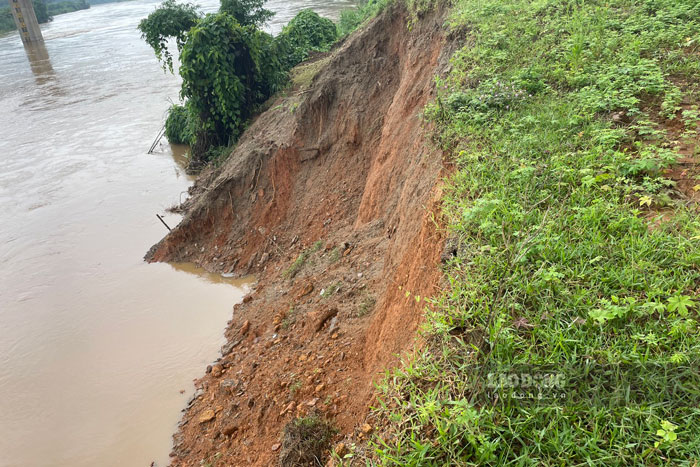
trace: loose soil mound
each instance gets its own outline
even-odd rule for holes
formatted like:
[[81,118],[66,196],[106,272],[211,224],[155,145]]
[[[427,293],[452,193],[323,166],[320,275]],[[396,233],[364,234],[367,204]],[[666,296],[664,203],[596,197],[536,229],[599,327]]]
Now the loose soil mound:
[[314,78],[280,98],[251,125],[224,166],[201,177],[184,208],[185,220],[147,254],[149,261],[192,261],[216,271],[258,275],[258,287],[234,312],[221,358],[197,384],[199,391],[185,413],[172,455],[173,465],[273,465],[278,463],[284,428],[291,420],[309,413],[320,414],[339,430],[338,437],[362,432],[377,375],[396,363],[396,355],[410,349],[425,303],[415,297],[429,297],[439,284],[442,238],[437,226],[440,175],[446,171],[440,153],[426,143],[420,112],[433,93],[433,76],[446,68],[449,53],[439,11],[418,20],[409,31],[407,11],[398,5],[389,9],[319,62]]

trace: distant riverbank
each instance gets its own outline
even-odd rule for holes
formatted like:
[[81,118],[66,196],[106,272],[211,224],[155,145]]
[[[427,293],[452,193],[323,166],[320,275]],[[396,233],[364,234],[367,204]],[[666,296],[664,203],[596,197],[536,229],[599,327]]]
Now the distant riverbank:
[[[39,23],[43,24],[53,20],[53,17],[62,14],[90,8],[91,5],[124,1],[128,0],[39,0],[33,0],[35,10]],[[0,34],[6,33],[17,30],[8,3],[7,7],[0,8]]]

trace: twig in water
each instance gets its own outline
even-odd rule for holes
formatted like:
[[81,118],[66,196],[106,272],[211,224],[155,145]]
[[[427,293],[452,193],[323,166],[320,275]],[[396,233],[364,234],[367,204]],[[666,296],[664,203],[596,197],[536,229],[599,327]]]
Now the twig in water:
[[163,224],[168,230],[169,231],[171,231],[172,230],[163,219],[159,214],[156,214],[157,217]]
[[163,126],[159,132],[156,138],[151,146],[148,151],[148,154],[152,154],[155,148],[165,134],[165,126]]

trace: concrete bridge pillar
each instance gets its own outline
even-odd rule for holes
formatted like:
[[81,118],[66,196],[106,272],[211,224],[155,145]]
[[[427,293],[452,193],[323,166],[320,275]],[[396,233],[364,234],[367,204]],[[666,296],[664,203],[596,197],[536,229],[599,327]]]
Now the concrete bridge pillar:
[[24,44],[43,42],[43,38],[35,13],[33,5],[31,0],[9,0],[9,4],[19,33]]

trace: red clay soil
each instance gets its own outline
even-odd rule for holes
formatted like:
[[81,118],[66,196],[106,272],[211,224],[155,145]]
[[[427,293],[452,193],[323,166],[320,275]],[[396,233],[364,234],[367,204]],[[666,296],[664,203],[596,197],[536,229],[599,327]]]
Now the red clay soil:
[[196,384],[199,389],[184,414],[171,456],[172,466],[222,465],[278,465],[285,446],[281,439],[284,427],[294,418],[314,412],[329,419],[339,431],[335,439],[361,439],[370,429],[364,424],[374,396],[373,380],[397,363],[397,354],[411,350],[425,304],[414,297],[428,297],[438,289],[443,238],[433,219],[439,218],[440,181],[446,170],[440,153],[428,143],[420,113],[434,93],[433,76],[446,70],[450,46],[444,34],[442,13],[437,12],[421,18],[408,30],[408,15],[402,6],[393,6],[315,65],[320,68],[309,85],[296,87],[256,119],[222,167],[201,177],[184,207],[185,220],[147,254],[149,261],[192,261],[214,271],[257,275],[257,289],[235,308],[221,357]]

